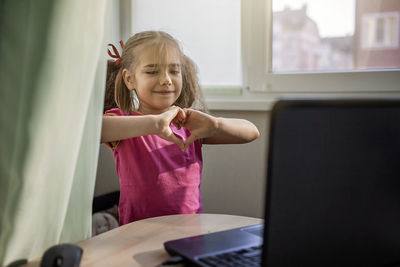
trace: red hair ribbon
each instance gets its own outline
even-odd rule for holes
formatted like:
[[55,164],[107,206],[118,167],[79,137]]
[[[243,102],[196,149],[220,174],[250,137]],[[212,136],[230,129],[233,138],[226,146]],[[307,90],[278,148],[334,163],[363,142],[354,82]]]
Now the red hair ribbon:
[[[122,60],[120,55],[116,47],[112,44],[108,44],[108,46],[111,46],[114,52],[114,54],[113,55],[109,49],[108,50],[108,55],[113,58],[114,58],[118,59],[115,61],[116,66],[119,67],[122,65]],[[121,48],[123,48],[123,44],[124,45],[122,40],[120,40],[120,44]]]

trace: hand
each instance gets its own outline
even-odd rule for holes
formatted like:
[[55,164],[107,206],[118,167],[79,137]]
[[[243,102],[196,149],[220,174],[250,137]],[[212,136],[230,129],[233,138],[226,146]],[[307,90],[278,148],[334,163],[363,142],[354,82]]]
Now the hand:
[[169,110],[156,116],[158,116],[158,126],[157,124],[158,131],[158,135],[164,139],[172,142],[178,145],[180,149],[184,151],[185,147],[183,142],[184,141],[180,139],[175,135],[170,127],[171,123],[175,125],[178,129],[180,129],[186,117],[184,110],[176,106],[173,106],[169,108]]
[[218,122],[216,118],[205,113],[196,110],[190,109],[183,109],[187,117],[183,120],[183,124],[182,126],[191,131],[191,135],[185,141],[183,150],[184,150],[197,139],[207,138],[216,134],[218,130]]

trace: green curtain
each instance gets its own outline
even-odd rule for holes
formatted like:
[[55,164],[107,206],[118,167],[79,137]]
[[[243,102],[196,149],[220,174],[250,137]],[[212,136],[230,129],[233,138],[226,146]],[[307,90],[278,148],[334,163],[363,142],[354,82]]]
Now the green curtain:
[[0,265],[4,265],[17,259],[25,258],[30,259],[38,257],[50,246],[65,242],[76,242],[89,238],[91,233],[91,208],[99,148],[102,111],[106,70],[106,44],[104,37],[109,12],[107,0],[92,0],[88,1],[74,0],[0,0],[0,160]]

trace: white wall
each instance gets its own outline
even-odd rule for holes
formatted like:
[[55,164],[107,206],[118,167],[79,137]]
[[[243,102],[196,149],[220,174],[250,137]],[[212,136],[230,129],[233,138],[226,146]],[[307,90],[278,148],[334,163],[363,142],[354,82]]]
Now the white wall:
[[100,149],[98,161],[96,180],[95,187],[94,196],[97,196],[119,190],[119,181],[116,172],[115,168],[113,155],[110,149],[109,149],[104,145],[100,145]]
[[213,115],[225,117],[240,118],[246,119],[254,123],[260,131],[260,137],[251,143],[236,145],[203,145],[204,166],[203,175],[202,192],[204,212],[230,214],[263,218],[263,211],[266,163],[267,131],[269,117],[267,112],[226,111],[214,111]]
[[[254,111],[212,111],[211,113],[216,116],[239,118],[244,118],[254,123],[258,128],[261,134],[258,140],[248,144],[232,145],[204,145],[203,149],[204,167],[203,171],[202,194],[203,205],[205,213],[214,213],[231,214],[263,218],[264,187],[265,183],[266,155],[267,139],[269,119],[268,112]],[[95,189],[95,196],[119,189],[119,183],[115,171],[114,163],[112,152],[103,145],[101,145],[99,159],[97,177]]]

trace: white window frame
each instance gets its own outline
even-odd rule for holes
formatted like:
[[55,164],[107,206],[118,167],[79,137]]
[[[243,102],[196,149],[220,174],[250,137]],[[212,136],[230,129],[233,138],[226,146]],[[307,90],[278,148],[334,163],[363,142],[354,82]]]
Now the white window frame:
[[[365,14],[363,18],[362,17],[362,22],[364,26],[361,34],[361,38],[362,42],[361,47],[365,50],[373,50],[393,48],[396,49],[399,45],[399,12],[386,12],[384,13],[377,13]],[[376,31],[370,32],[372,30],[370,29],[367,30],[365,26],[366,26],[368,22],[373,22],[374,26],[372,27],[377,27],[377,19],[384,19],[384,32],[388,34],[388,19],[393,18],[395,22],[394,28],[393,30],[395,34],[393,42],[391,44],[387,39],[382,42],[377,42],[374,40],[368,41],[367,39],[371,38],[376,39]]]
[[268,95],[273,94],[300,93],[305,94],[324,93],[344,94],[361,93],[400,93],[400,70],[374,70],[338,72],[290,73],[275,74],[271,72],[272,68],[272,0],[258,0],[246,1],[242,1],[243,29],[242,35],[243,41],[244,87],[250,92],[264,92]]
[[[243,87],[231,86],[208,86],[203,89],[207,104],[210,109],[231,110],[269,110],[276,99],[280,97],[367,97],[400,97],[400,70],[371,70],[338,72],[272,73],[272,0],[242,0],[242,23],[241,34],[243,81]],[[129,27],[130,15],[124,12],[134,7],[130,0],[120,0],[120,11],[126,15],[121,19],[121,37],[126,38],[133,27]]]

